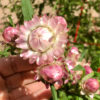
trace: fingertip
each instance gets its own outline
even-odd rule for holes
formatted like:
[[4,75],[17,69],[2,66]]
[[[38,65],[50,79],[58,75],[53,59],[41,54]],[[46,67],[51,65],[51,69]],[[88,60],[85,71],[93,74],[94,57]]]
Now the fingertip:
[[9,100],[9,97],[7,91],[4,91],[0,92],[0,100]]

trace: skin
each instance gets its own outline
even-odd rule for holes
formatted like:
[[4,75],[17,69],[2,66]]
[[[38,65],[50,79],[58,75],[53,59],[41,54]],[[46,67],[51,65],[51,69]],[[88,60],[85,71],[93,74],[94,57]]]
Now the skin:
[[36,82],[34,80],[35,73],[34,72],[37,66],[35,64],[31,64],[31,66],[28,62],[28,60],[24,60],[18,56],[11,56],[13,57],[4,58],[0,58],[0,100],[48,100],[51,96],[50,88],[47,89],[45,85],[40,81]]

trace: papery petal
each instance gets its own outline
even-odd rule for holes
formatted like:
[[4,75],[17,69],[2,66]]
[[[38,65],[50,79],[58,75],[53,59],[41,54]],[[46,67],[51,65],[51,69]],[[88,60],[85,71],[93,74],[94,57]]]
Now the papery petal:
[[[30,31],[31,30],[29,30],[23,25],[21,26],[20,27],[21,34],[23,34],[27,36],[29,35]],[[20,35],[20,34],[19,33],[19,35]]]
[[75,63],[74,62],[70,60],[66,60],[65,62],[69,70],[71,70],[75,67]]
[[33,56],[29,58],[29,63],[32,64],[35,62],[37,57],[33,55]]
[[67,25],[66,21],[63,17],[59,16],[54,17],[58,20],[58,23],[63,25],[67,26]]
[[94,96],[94,94],[91,94],[89,96],[92,100]]
[[19,38],[18,38],[14,41],[17,43],[25,43],[27,41],[22,38],[23,39]]
[[59,24],[56,26],[56,33],[57,33],[60,32],[58,33],[63,32],[67,32],[66,27],[66,26]]
[[81,90],[80,93],[81,95],[85,95],[85,92]]
[[40,21],[41,25],[48,25],[48,19],[49,19],[47,15],[44,15],[44,16],[40,18]]
[[50,27],[56,30],[56,27],[58,23],[58,21],[59,20],[55,19],[55,17],[51,17],[53,18],[50,18],[48,22],[49,26]]
[[28,49],[28,45],[25,43],[20,43],[22,44],[17,44],[16,47],[23,49]]
[[40,25],[40,18],[38,16],[34,16],[36,17],[32,18],[32,22],[34,25],[34,27],[38,27],[36,26]]
[[32,30],[34,27],[33,21],[25,21],[24,24],[25,28],[28,29]]
[[33,56],[33,52],[31,50],[27,50],[29,51],[26,51],[19,55],[22,57],[24,57],[24,59],[26,59]]

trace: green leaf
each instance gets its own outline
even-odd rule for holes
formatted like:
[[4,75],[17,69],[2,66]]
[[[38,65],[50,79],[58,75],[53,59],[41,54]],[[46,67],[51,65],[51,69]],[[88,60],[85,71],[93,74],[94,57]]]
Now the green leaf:
[[80,59],[79,57],[79,61],[82,61],[88,51],[89,50],[84,50],[82,53]]
[[32,19],[33,15],[33,11],[32,4],[30,0],[21,0],[22,12],[24,17],[24,21],[25,19],[27,21]]
[[[73,96],[71,95],[69,95],[67,96],[68,100],[72,100],[73,98]],[[65,98],[65,100],[66,100],[66,99]]]
[[9,53],[10,47],[7,47],[7,49],[6,47],[4,51],[0,51],[0,57],[6,57],[10,55],[10,51]]
[[13,22],[12,17],[9,15],[8,17],[10,25],[14,27],[15,26]]
[[53,98],[53,100],[57,100],[57,93],[55,88],[52,84],[50,85]]
[[80,66],[82,65],[78,65],[72,70],[76,71],[81,70],[79,71],[83,71],[83,73],[82,78],[85,74],[85,70],[84,67]]
[[72,70],[76,71],[80,70],[84,71],[85,69],[80,65],[78,65]]
[[99,94],[95,94],[94,99],[96,100],[100,100],[100,95]]
[[59,91],[59,96],[60,100],[68,100],[68,96],[66,95],[65,91]]
[[83,100],[81,97],[77,96],[76,95],[76,100]]
[[100,73],[96,72],[94,72],[94,76],[97,77],[98,77],[99,80],[100,78]]
[[83,77],[81,82],[83,83],[85,81],[90,78],[94,76],[94,72],[91,73]]

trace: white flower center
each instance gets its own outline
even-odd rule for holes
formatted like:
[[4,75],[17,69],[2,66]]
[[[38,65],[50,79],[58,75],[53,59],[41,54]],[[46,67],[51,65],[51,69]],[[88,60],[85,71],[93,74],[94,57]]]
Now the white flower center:
[[47,28],[41,27],[37,27],[39,28],[34,29],[29,36],[29,42],[28,40],[30,48],[35,51],[44,52],[48,49],[50,48],[50,47],[53,43],[54,38],[53,33],[52,31]]

